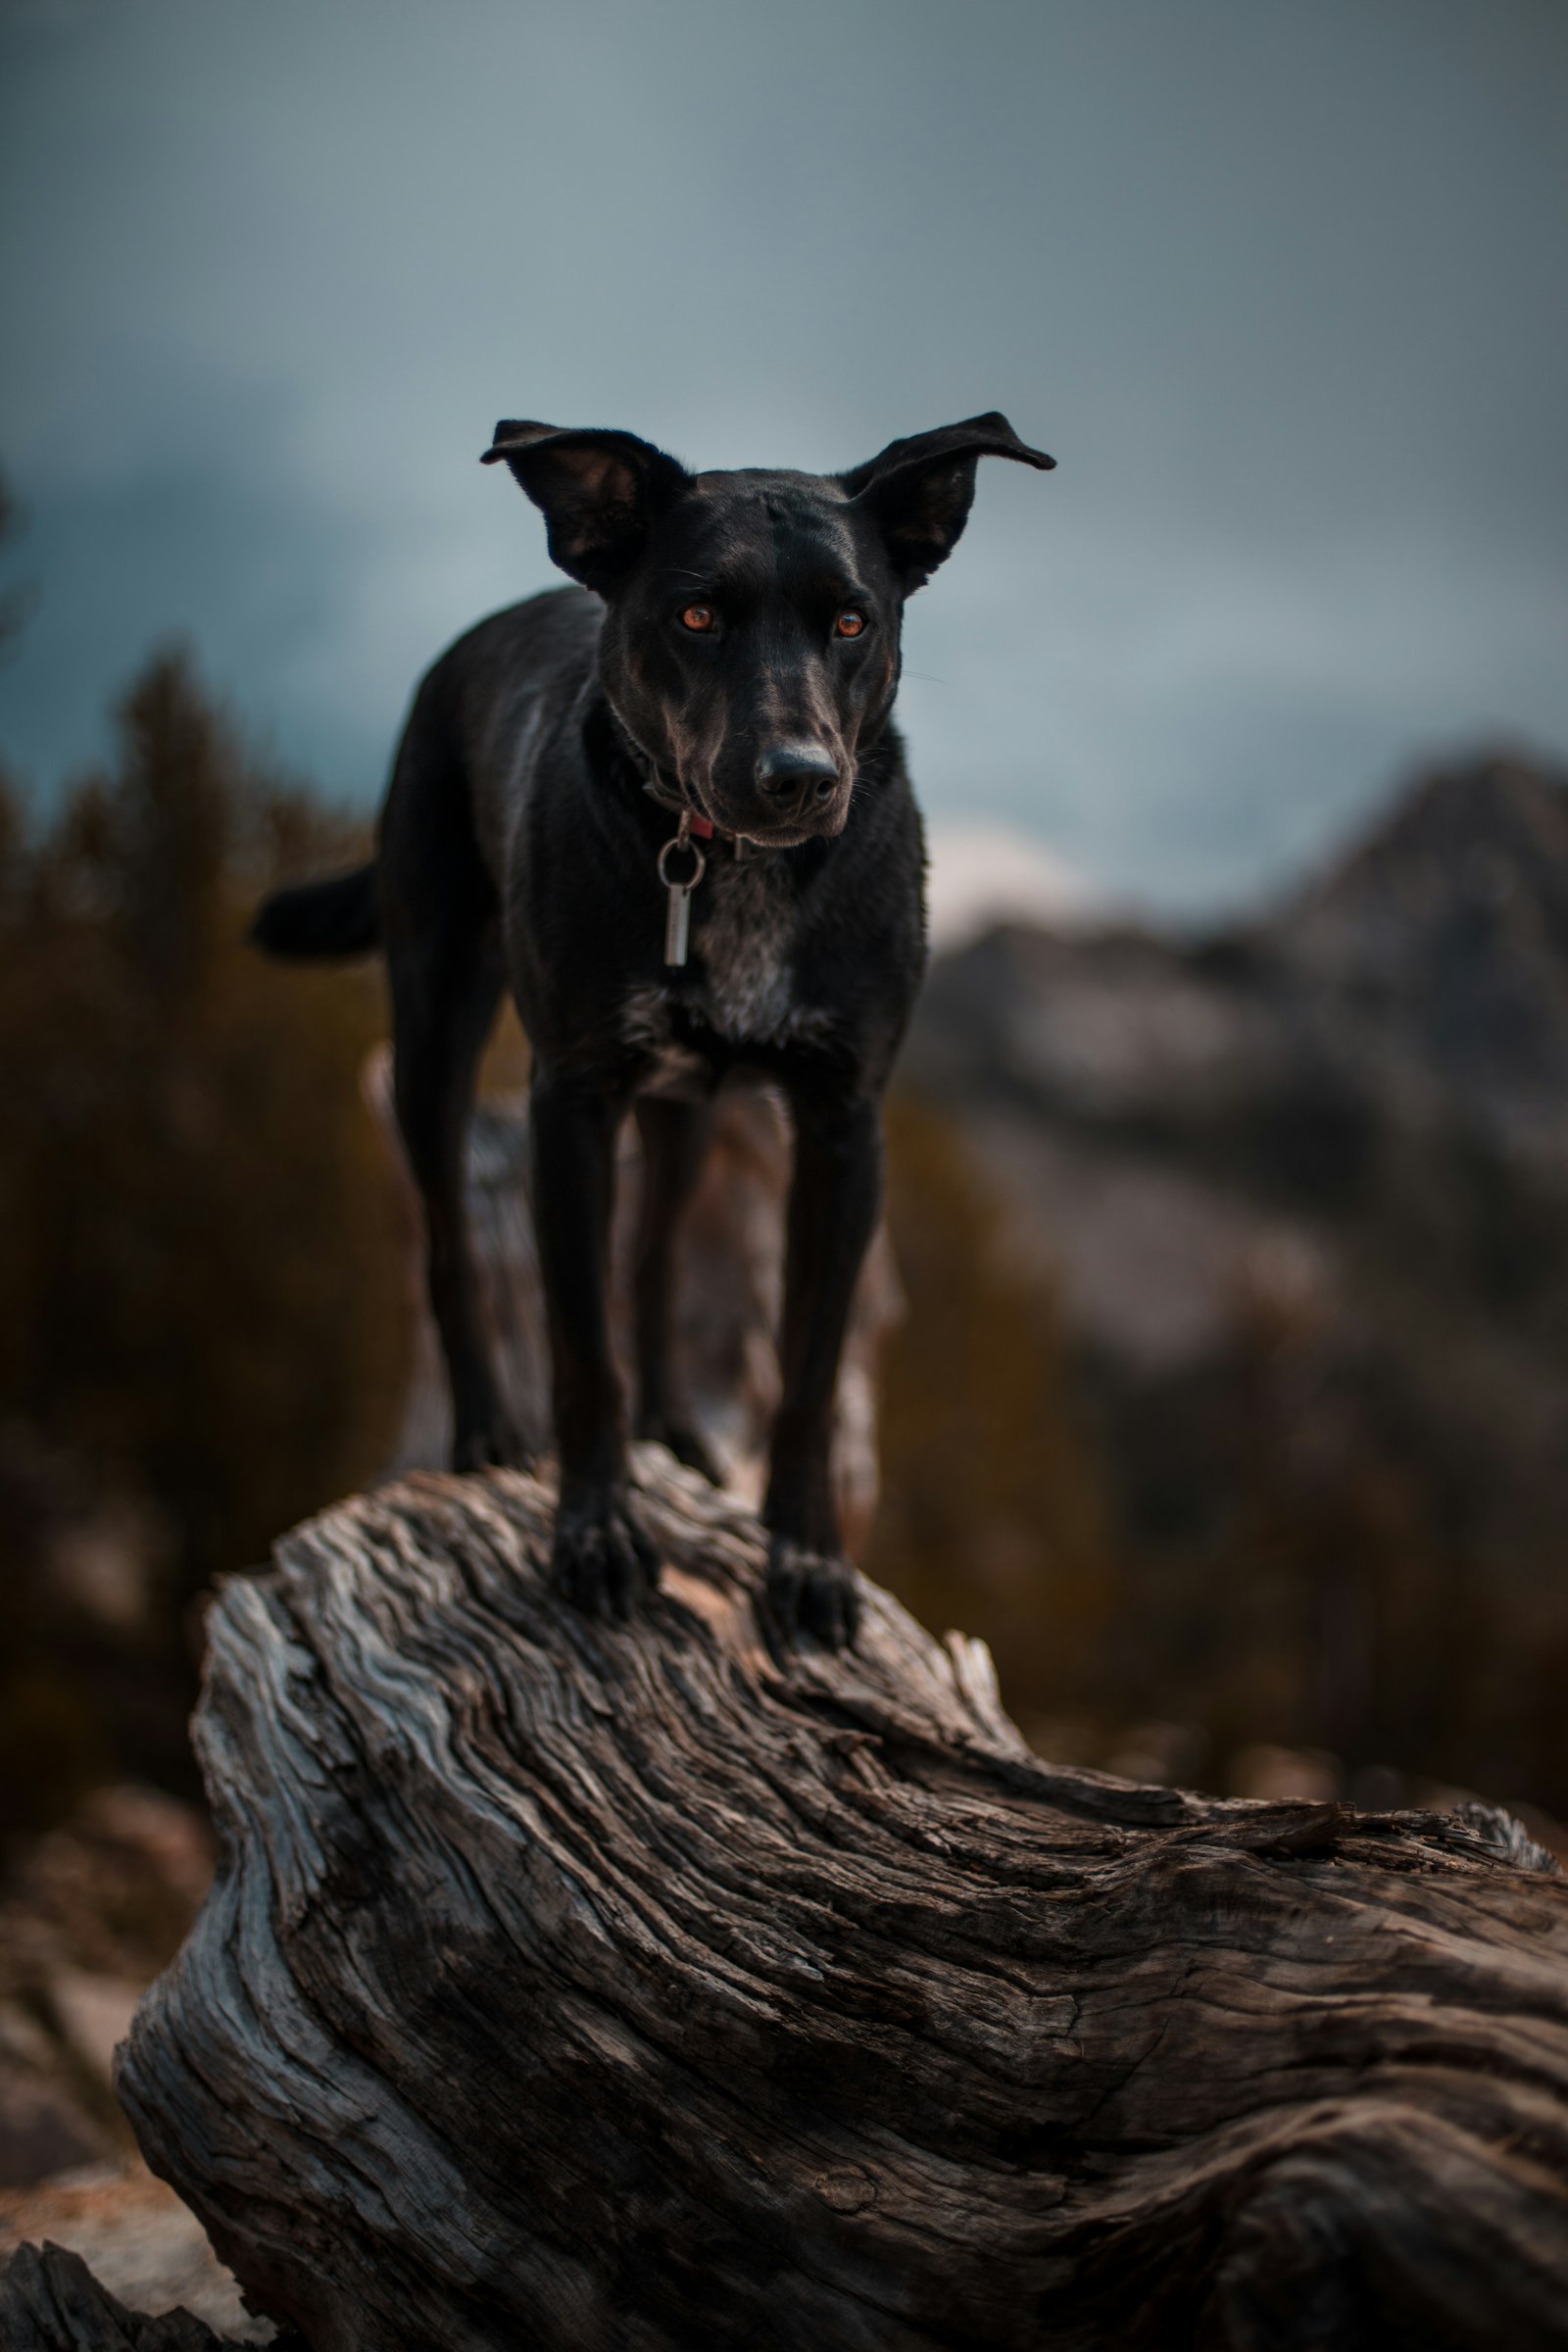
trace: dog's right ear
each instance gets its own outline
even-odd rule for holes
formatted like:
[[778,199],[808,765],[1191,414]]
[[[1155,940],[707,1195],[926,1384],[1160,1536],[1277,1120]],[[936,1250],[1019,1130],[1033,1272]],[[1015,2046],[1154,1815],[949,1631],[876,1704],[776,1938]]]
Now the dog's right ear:
[[609,594],[638,561],[653,522],[692,479],[678,462],[633,434],[615,430],[565,430],[539,422],[503,419],[497,424],[492,446],[483,455],[481,463],[506,462],[521,488],[545,515],[551,559],[571,576],[600,593]]

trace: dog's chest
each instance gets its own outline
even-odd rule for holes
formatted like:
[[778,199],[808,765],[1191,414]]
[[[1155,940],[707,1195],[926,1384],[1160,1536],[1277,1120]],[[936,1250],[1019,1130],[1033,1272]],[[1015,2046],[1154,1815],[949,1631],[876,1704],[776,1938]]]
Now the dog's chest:
[[713,858],[693,902],[693,944],[702,965],[701,1003],[709,1022],[721,1036],[736,1042],[751,1038],[781,1043],[795,1006],[794,954],[798,924],[798,903],[787,876],[771,858]]
[[782,1046],[820,1035],[830,1020],[822,1010],[800,1003],[796,966],[800,908],[788,876],[766,858],[740,859],[712,858],[692,901],[689,967],[670,971],[663,986],[637,991],[625,1009],[627,1037],[656,1058],[655,1084],[679,1084],[699,1057],[677,1040],[675,1015],[677,1006],[731,1045]]

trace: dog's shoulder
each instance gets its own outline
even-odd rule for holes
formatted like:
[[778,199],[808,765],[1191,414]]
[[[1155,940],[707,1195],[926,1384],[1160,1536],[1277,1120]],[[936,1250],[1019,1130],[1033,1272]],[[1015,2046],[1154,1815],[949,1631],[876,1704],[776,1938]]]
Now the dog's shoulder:
[[546,591],[492,613],[460,636],[437,661],[429,674],[465,704],[480,709],[504,703],[511,695],[558,682],[573,687],[594,665],[604,614],[602,600],[578,586]]
[[476,830],[497,882],[511,864],[515,833],[532,794],[534,774],[547,748],[561,739],[576,746],[570,719],[595,676],[604,607],[597,597],[576,587],[545,592],[488,616],[456,641],[435,664],[420,690],[440,710],[442,741],[456,753],[471,803]]

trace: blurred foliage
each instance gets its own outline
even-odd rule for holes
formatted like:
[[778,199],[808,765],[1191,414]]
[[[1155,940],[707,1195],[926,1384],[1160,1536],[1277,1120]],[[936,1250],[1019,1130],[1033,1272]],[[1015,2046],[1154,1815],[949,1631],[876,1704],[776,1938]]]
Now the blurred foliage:
[[1074,1710],[1094,1700],[1100,1653],[1118,1607],[1119,1578],[1102,1466],[1073,1389],[1055,1299],[1046,1279],[1021,1267],[999,1210],[958,1133],[935,1108],[898,1093],[888,1106],[889,1229],[909,1311],[884,1347],[881,1424],[883,1495],[865,1565],[930,1626],[956,1626],[988,1642],[1004,1674],[1008,1703],[1021,1713]]
[[[1140,1386],[1097,1360],[1066,1325],[1048,1268],[1030,1253],[956,1118],[908,1092],[889,1104],[889,1221],[909,1313],[885,1346],[882,1426],[884,1496],[865,1565],[931,1626],[982,1635],[994,1651],[1005,1703],[1034,1739],[1060,1759],[1255,1793],[1244,1760],[1261,1753],[1311,1758],[1324,1794],[1347,1785],[1369,1802],[1423,1801],[1449,1786],[1568,1811],[1568,1716],[1561,1704],[1560,1530],[1544,1531],[1540,1576],[1490,1553],[1463,1502],[1466,1465],[1437,1444],[1364,1333],[1357,1342],[1306,1301],[1267,1288],[1236,1297],[1227,1338],[1200,1373]],[[1450,1377],[1434,1334],[1434,1379]]]
[[889,1104],[889,1217],[908,1313],[884,1349],[883,1498],[865,1566],[936,1631],[954,1624],[992,1645],[1006,1706],[1047,1751],[1070,1761],[1251,1792],[1249,1756],[1311,1757],[1320,1792],[1360,1788],[1371,1802],[1440,1799],[1445,1786],[1568,1810],[1568,1719],[1562,1709],[1561,1531],[1546,1531],[1539,1578],[1488,1553],[1462,1505],[1462,1464],[1442,1457],[1376,1357],[1363,1357],[1307,1302],[1265,1287],[1236,1296],[1228,1337],[1202,1374],[1138,1390],[1095,1360],[1067,1327],[1049,1268],[1031,1254],[956,1119],[911,1093]]
[[[216,1574],[260,1559],[281,1529],[374,1471],[393,1435],[408,1348],[404,1215],[383,1145],[360,1097],[360,1067],[384,1026],[379,972],[278,971],[244,943],[256,899],[282,876],[346,861],[364,847],[356,832],[253,759],[177,654],[147,668],[119,710],[114,766],[76,785],[48,825],[30,829],[16,789],[0,785],[0,1412],[47,1467],[0,1481],[1,1539],[19,1590],[40,1545],[107,1494],[137,1510],[162,1581],[159,1602],[110,1647],[136,1651],[140,1696],[61,1673],[62,1630],[45,1607],[9,1611],[0,1655],[0,1786],[14,1791],[10,1811],[51,1812],[72,1791],[41,1787],[57,1761],[62,1784],[105,1765],[177,1778],[193,1670],[188,1608]],[[68,1462],[88,1465],[72,1490]]]

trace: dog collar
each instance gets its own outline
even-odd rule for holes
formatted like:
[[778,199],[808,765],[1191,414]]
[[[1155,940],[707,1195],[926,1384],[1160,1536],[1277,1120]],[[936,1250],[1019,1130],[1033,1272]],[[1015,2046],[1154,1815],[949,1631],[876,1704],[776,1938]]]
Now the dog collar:
[[680,785],[667,779],[611,706],[612,714],[623,747],[634,767],[641,773],[643,790],[656,804],[681,819],[683,844],[689,838],[704,841],[717,839],[730,845],[738,858],[760,854],[760,845],[743,835],[730,833],[718,827],[694,805],[693,801]]
[[643,790],[657,805],[679,817],[684,832],[692,838],[704,841],[719,840],[729,845],[738,858],[759,854],[760,846],[743,835],[730,833],[718,827],[687,798],[667,787],[662,778],[645,781]]

